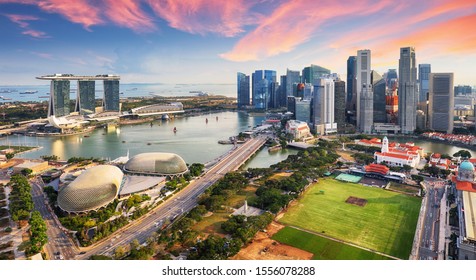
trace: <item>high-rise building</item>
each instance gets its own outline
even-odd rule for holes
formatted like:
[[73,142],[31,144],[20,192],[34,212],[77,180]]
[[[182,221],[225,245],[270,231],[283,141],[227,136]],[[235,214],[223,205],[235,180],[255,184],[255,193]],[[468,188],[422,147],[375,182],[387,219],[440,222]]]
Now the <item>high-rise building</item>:
[[303,96],[303,100],[311,100],[312,98],[314,87],[311,83],[304,83],[304,86],[302,90]]
[[53,116],[60,117],[69,115],[70,111],[69,105],[70,101],[70,80],[51,80],[50,93],[50,100],[48,110],[48,116]]
[[286,107],[287,105],[287,95],[286,90],[287,76],[285,75],[281,75],[280,78],[280,83],[279,85],[277,94],[278,98],[278,103],[279,107]]
[[362,84],[362,87],[360,99],[360,122],[359,130],[364,133],[372,133],[373,117],[373,91],[372,84]]
[[303,83],[311,83],[313,86],[323,75],[330,74],[330,70],[320,66],[311,64],[311,66],[307,67],[305,67],[302,71],[302,77],[301,79]]
[[335,79],[334,82],[334,111],[335,121],[337,124],[337,128],[339,132],[343,132],[345,129],[345,100],[346,102],[345,82],[339,79]]
[[397,82],[393,78],[389,83],[390,86],[387,86],[386,107],[387,121],[388,123],[397,124],[398,118],[397,120],[398,110],[398,105],[397,86]]
[[91,114],[95,113],[95,80],[78,80],[76,104],[75,111],[80,113],[80,115],[84,115]]
[[337,132],[337,124],[335,123],[334,106],[334,80],[327,78],[318,79],[314,87],[312,111],[312,120],[314,128],[317,134],[326,134],[333,133]]
[[256,70],[252,75],[252,103],[255,109],[263,109],[267,111],[270,100],[272,92],[271,93],[272,87],[272,83],[276,83],[276,71],[270,70]]
[[439,132],[452,133],[453,129],[454,92],[453,81],[453,73],[430,73],[429,78],[429,128]]
[[296,98],[295,105],[295,118],[296,120],[305,122],[309,124],[311,123],[311,100],[300,100],[300,98]]
[[238,109],[242,109],[245,108],[250,105],[250,76],[243,73],[238,72],[237,75],[237,105]]
[[104,111],[120,111],[119,88],[119,80],[105,80],[103,81],[104,87],[104,92],[103,105]]
[[368,102],[368,98],[372,98],[371,75],[371,50],[360,50],[357,52],[356,69],[356,88],[357,92],[356,101],[356,113],[357,127],[359,131],[363,131],[361,125],[362,119],[371,124],[373,123],[373,113],[370,115],[361,116],[362,111],[363,109],[368,113],[373,111],[373,108],[362,107],[361,102],[362,95],[362,91],[365,90],[366,94],[365,98],[367,102],[364,105],[373,107],[373,100],[372,104]]
[[418,103],[426,103],[428,97],[429,87],[429,75],[431,72],[431,64],[419,64],[418,67],[418,72],[419,92],[419,96]]
[[356,109],[356,103],[355,105],[356,99],[356,86],[355,88],[356,80],[356,61],[357,57],[355,56],[349,56],[348,60],[347,61],[347,89],[346,106],[347,110],[355,111]]
[[416,116],[418,96],[417,75],[415,53],[414,47],[405,47],[400,49],[399,70],[398,103],[398,118],[401,129],[401,133],[406,134],[413,133],[416,128]]
[[387,83],[391,80],[394,79],[398,79],[398,77],[397,70],[395,69],[388,69],[388,71],[385,75],[385,79]]
[[387,123],[386,102],[386,82],[384,79],[380,79],[375,83],[373,83],[373,122],[376,123]]
[[288,96],[287,99],[287,111],[293,113],[294,116],[293,117],[295,120],[296,112],[296,101],[297,97],[292,96]]
[[270,97],[268,104],[268,108],[274,109],[280,107],[279,102],[279,95],[280,87],[278,82],[273,82],[269,84],[270,88],[269,87]]
[[454,94],[455,96],[464,95],[472,95],[472,87],[468,85],[459,85],[454,87]]
[[293,85],[297,84],[301,82],[300,72],[287,69],[286,73],[286,77],[285,84],[282,83],[282,85],[284,85],[286,96],[292,96],[293,94]]

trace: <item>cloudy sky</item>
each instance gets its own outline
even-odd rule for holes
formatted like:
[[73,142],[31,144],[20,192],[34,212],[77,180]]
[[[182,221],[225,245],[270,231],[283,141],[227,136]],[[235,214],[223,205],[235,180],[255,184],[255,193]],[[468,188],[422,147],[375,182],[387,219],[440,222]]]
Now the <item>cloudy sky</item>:
[[372,67],[381,74],[390,68],[398,68],[399,47],[412,46],[416,47],[417,63],[432,63],[432,72],[455,72],[455,84],[476,85],[476,1],[470,0],[378,0],[297,0],[291,1],[269,0],[0,0],[0,85],[45,83],[34,79],[35,76],[56,73],[91,74],[108,73],[121,74],[123,82],[178,83],[236,83],[236,72],[250,73],[256,69],[270,69],[278,71],[278,75],[284,74],[286,69],[299,70],[312,63],[323,66],[345,76],[347,58],[361,49],[372,49]]

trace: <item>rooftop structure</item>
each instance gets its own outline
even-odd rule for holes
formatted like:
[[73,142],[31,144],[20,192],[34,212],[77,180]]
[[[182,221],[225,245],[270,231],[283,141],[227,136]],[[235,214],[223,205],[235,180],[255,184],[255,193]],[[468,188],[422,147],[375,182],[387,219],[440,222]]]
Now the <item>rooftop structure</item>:
[[106,74],[91,76],[82,75],[64,74],[55,74],[51,75],[47,75],[36,77],[37,79],[44,80],[120,80],[120,76],[111,74]]
[[308,125],[306,122],[295,120],[289,120],[286,124],[286,133],[293,135],[294,139],[301,139],[308,136],[310,134],[310,130]]
[[81,173],[73,182],[59,190],[58,195],[58,206],[64,211],[72,213],[80,213],[98,209],[105,206],[115,199],[121,186],[123,175],[122,171],[117,167],[109,165],[100,165],[88,169]]
[[460,231],[457,239],[458,253],[458,258],[462,260],[467,259],[476,259],[476,221],[475,223],[476,215],[476,194],[475,169],[473,164],[469,161],[463,161],[458,168],[457,175],[451,178],[457,192],[457,198],[456,200],[458,209],[459,223],[459,227]]
[[[79,126],[84,119],[84,116],[91,116],[96,113],[95,102],[95,81],[103,81],[103,85],[104,93],[102,101],[102,112],[114,112],[119,113],[120,109],[119,94],[119,83],[120,77],[117,75],[106,74],[93,76],[76,76],[72,74],[56,74],[37,77],[38,80],[51,80],[50,91],[50,96],[47,116],[51,125],[62,130],[61,131]],[[70,105],[70,80],[78,80],[76,103],[74,109],[76,115],[80,115],[81,119],[75,118],[71,118]],[[63,117],[67,119],[60,119]]]
[[125,172],[135,174],[144,174],[160,176],[176,176],[181,175],[188,171],[185,161],[178,155],[171,153],[162,153],[154,152],[152,153],[145,153],[139,154],[133,157],[125,164],[123,168]]
[[382,146],[381,152],[375,152],[374,155],[375,161],[378,163],[385,163],[392,166],[401,166],[408,165],[412,167],[416,167],[424,155],[423,149],[417,146],[412,143],[398,144],[400,143],[389,143],[387,137],[383,137]]

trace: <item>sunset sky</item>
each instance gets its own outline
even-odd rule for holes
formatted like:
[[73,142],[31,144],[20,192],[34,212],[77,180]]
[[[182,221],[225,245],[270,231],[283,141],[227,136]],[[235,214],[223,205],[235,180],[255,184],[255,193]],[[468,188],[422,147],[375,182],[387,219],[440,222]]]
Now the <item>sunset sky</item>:
[[476,0],[424,0],[420,1],[362,0],[300,0],[290,1],[268,0],[86,0],[0,0],[0,85],[45,84],[33,77],[55,73],[91,74],[112,73],[121,75],[123,83],[236,83],[236,72],[250,73],[258,68],[276,70],[279,75],[285,74],[286,68],[299,71],[312,63],[328,68],[345,78],[347,57],[362,49],[372,49],[372,68],[382,74],[390,68],[398,68],[399,47],[412,46],[416,48],[417,63],[432,63],[432,72],[455,72],[455,84],[476,85]]

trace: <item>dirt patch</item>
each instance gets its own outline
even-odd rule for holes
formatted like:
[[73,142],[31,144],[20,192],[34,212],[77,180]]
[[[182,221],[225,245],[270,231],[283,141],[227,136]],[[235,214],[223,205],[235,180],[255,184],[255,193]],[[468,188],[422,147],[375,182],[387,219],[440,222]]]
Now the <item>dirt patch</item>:
[[356,205],[362,207],[366,205],[368,200],[360,198],[351,196],[347,198],[346,203]]
[[312,258],[313,254],[309,252],[290,246],[282,244],[270,238],[285,226],[275,222],[273,222],[266,228],[266,232],[258,232],[250,244],[241,249],[239,253],[230,259],[237,260],[308,260]]
[[294,173],[292,172],[279,172],[281,173],[277,173],[271,176],[270,179],[275,179],[279,180],[285,178],[285,177],[289,177]]

